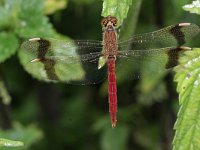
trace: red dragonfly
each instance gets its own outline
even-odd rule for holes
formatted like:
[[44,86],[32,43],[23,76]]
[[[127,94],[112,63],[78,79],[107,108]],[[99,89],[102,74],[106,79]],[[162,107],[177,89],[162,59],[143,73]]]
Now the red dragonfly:
[[[180,54],[187,50],[191,50],[191,48],[182,46],[187,41],[199,33],[200,29],[197,25],[190,23],[181,23],[169,26],[160,30],[144,34],[136,35],[125,41],[118,41],[117,28],[117,19],[112,16],[108,16],[102,19],[101,24],[103,28],[103,41],[85,40],[79,40],[71,41],[59,40],[48,38],[33,38],[23,42],[21,47],[22,51],[22,55],[26,55],[25,60],[21,63],[25,65],[25,69],[39,79],[50,81],[63,81],[74,84],[93,84],[98,83],[103,80],[108,71],[108,89],[109,109],[112,127],[116,127],[117,116],[116,118],[117,108],[117,97],[116,74],[116,61],[120,62],[122,60],[133,63],[134,66],[138,68],[149,58],[159,62],[152,68],[158,72],[165,68],[167,69],[178,65],[178,61]],[[127,48],[129,44],[130,49]]]

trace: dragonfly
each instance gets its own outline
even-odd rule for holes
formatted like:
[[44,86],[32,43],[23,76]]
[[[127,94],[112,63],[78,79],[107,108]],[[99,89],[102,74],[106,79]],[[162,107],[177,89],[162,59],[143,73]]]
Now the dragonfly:
[[[117,85],[116,70],[120,69],[117,65],[124,61],[139,69],[143,63],[148,59],[155,60],[157,66],[151,67],[157,72],[174,67],[178,65],[178,60],[185,51],[191,51],[190,47],[183,46],[185,43],[200,32],[200,28],[196,25],[191,23],[181,23],[169,26],[165,28],[152,32],[132,36],[128,40],[120,41],[118,39],[117,24],[118,21],[116,17],[112,16],[108,16],[102,19],[101,23],[103,31],[103,41],[93,40],[61,40],[50,38],[32,38],[23,42],[21,46],[22,53],[26,56],[26,61],[24,61],[25,67],[29,73],[35,74],[37,78],[48,81],[62,81],[72,84],[96,84],[103,81],[107,75],[108,85],[108,93],[109,109],[111,124],[113,128],[116,126],[117,118]],[[134,72],[139,72],[138,70]]]

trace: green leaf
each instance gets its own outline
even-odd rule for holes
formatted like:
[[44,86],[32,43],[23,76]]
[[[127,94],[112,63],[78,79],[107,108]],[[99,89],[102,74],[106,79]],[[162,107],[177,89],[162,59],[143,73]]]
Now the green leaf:
[[124,23],[120,30],[120,34],[119,39],[122,40],[126,40],[133,35],[136,28],[137,23],[140,10],[142,2],[142,0],[136,0],[138,1],[133,1],[132,5],[130,6],[129,11],[127,17],[127,18]]
[[6,29],[6,31],[13,31],[19,35],[21,37],[25,37],[40,36],[51,36],[53,35],[55,31],[53,29],[51,23],[50,25],[46,16],[44,16],[44,1],[38,0],[31,1],[27,0],[5,0],[3,4],[0,7],[0,29]]
[[21,37],[29,38],[34,36],[35,37],[49,37],[54,35],[55,33],[51,24],[49,23],[48,18],[43,15],[44,7],[44,1],[38,0],[31,1],[27,0],[23,0],[20,4],[20,11],[18,15],[18,22],[16,25],[15,32]]
[[200,68],[199,70],[200,62],[200,49],[198,48],[197,48],[192,51],[187,51],[180,61],[181,65],[177,67],[176,72],[175,81],[178,82],[177,90],[179,93],[179,99],[180,109],[178,114],[178,118],[175,124],[175,127],[176,131],[173,143],[173,149],[176,150],[181,150],[200,149],[200,141],[199,143],[200,135],[200,127],[199,129],[200,123],[200,93],[199,95],[200,87]]
[[10,33],[2,32],[0,34],[0,63],[4,61],[14,54],[15,54],[16,51],[18,47],[18,41],[14,34]]
[[[32,125],[28,127],[24,127],[22,126],[18,123],[14,123],[14,127],[13,129],[4,131],[5,130],[0,130],[0,138],[12,139],[13,141],[12,145],[13,144],[18,144],[20,146],[21,146],[20,144],[24,144],[24,149],[28,149],[28,147],[37,141],[41,139],[43,135],[41,131],[36,127],[33,125]],[[6,148],[1,148],[1,150],[6,150]],[[15,148],[18,150],[18,149],[20,150],[23,148]],[[14,142],[15,140],[16,142],[16,143]],[[20,141],[22,142],[19,142]]]
[[3,0],[3,2],[0,6],[0,28],[4,28],[8,29],[13,28],[16,23],[17,19],[17,16],[19,8],[20,2],[22,0]]
[[132,3],[132,0],[102,0],[104,1],[103,4],[102,16],[105,17],[109,16],[107,15],[115,16],[118,20],[118,26],[120,26],[125,18],[127,17],[127,12],[128,14],[129,7]]
[[183,5],[183,9],[190,12],[191,13],[193,13],[200,14],[200,0],[196,0],[191,3],[193,4],[188,4],[184,6]]
[[[27,46],[21,48],[18,54],[20,61],[20,62],[28,73],[29,73],[34,77],[40,80],[42,80],[48,82],[52,81],[55,82],[55,80],[49,80],[49,76],[47,75],[53,75],[61,81],[65,82],[69,82],[72,80],[80,80],[84,78],[85,74],[80,61],[73,60],[74,57],[66,57],[69,56],[73,56],[78,57],[78,53],[77,53],[75,44],[67,38],[63,36],[64,41],[57,40],[49,39],[47,40],[51,41],[51,48],[50,48],[54,54],[54,56],[58,56],[59,57],[64,56],[64,58],[68,58],[67,60],[61,61],[56,61],[56,63],[51,66],[49,66],[50,68],[47,72],[44,67],[48,67],[48,62],[47,64],[40,62],[32,62],[30,61],[36,58],[35,53],[37,52],[38,48],[38,44],[39,43],[35,42],[34,45],[31,45],[32,49],[30,47],[29,43],[22,43]],[[62,46],[64,42],[67,43],[70,48],[67,49],[62,47]]]
[[0,138],[0,147],[14,147],[23,146],[24,145],[23,142],[19,141],[15,141],[6,139]]

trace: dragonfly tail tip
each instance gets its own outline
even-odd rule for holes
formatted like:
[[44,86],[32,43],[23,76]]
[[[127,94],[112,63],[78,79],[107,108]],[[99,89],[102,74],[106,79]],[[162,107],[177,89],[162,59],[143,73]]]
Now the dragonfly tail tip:
[[111,124],[113,129],[114,128],[116,127],[116,122],[117,120],[113,121],[112,122]]
[[114,123],[112,123],[112,128],[115,128],[116,126],[116,124]]

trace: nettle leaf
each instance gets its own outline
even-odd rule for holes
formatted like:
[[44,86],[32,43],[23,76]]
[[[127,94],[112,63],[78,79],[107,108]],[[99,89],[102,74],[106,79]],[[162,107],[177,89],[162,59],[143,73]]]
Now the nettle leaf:
[[28,38],[31,37],[52,37],[55,33],[55,32],[52,27],[52,25],[48,23],[48,19],[45,17],[34,16],[36,15],[32,16],[29,20],[29,18],[27,18],[22,21],[21,22],[19,26],[17,27],[16,28],[16,33],[22,37]]
[[[67,82],[76,80],[80,80],[85,77],[85,73],[81,65],[81,63],[79,59],[78,61],[78,54],[76,51],[77,47],[76,46],[72,41],[65,37],[63,40],[49,39],[51,38],[47,39],[50,43],[49,52],[47,52],[46,57],[49,58],[53,58],[48,60],[52,60],[50,63],[50,61],[46,63],[41,61],[35,62],[30,62],[33,60],[37,58],[37,54],[39,50],[41,51],[43,50],[39,49],[40,43],[38,42],[31,42],[27,40],[22,43],[19,53],[20,63],[23,65],[24,69],[34,77],[40,80],[42,80],[48,82],[55,82],[60,81]],[[61,59],[57,59],[58,56]],[[74,60],[74,58],[77,58],[77,59]]]
[[132,0],[102,0],[104,1],[103,4],[102,16],[107,17],[108,15],[115,16],[118,20],[118,26],[120,26],[125,18],[127,17],[127,12],[128,14],[129,7],[132,3]]
[[193,13],[200,14],[200,0],[195,0],[197,1],[193,1],[192,4],[190,4],[183,6],[183,9],[190,12],[191,13]]
[[14,147],[23,146],[24,145],[23,142],[19,141],[15,141],[2,138],[0,138],[0,147]]
[[18,15],[18,22],[16,26],[15,31],[20,37],[24,37],[29,38],[34,36],[35,37],[46,37],[53,36],[55,33],[52,26],[49,22],[47,17],[43,15],[44,7],[44,1],[38,0],[31,1],[27,0],[22,0],[20,6],[20,11]]
[[31,1],[27,0],[6,0],[0,7],[0,29],[4,29],[7,31],[12,31],[21,37],[25,37],[40,36],[50,36],[54,35],[55,31],[53,29],[52,25],[48,22],[48,18],[44,15],[44,1],[38,0]]
[[191,51],[186,52],[184,56],[180,59],[180,63],[181,65],[177,67],[176,72],[175,81],[178,82],[177,90],[179,93],[179,101],[180,107],[177,120],[174,127],[176,131],[175,136],[173,143],[173,149],[176,150],[200,149],[200,141],[199,143],[200,135],[200,127],[199,129],[200,123],[200,66],[200,49],[196,48]]
[[[67,63],[60,61],[58,61],[58,59],[52,61],[48,63],[38,62],[31,63],[30,61],[38,57],[39,56],[35,55],[38,51],[38,44],[36,41],[35,45],[30,45],[26,44],[26,48],[20,50],[18,54],[21,63],[27,72],[31,74],[34,77],[40,80],[47,81],[53,81],[48,79],[56,78],[53,82],[57,81],[59,78],[59,81],[67,82],[70,80],[80,80],[86,74],[83,70],[80,62],[78,63]],[[66,41],[64,42],[68,43],[69,39],[65,37],[59,35],[54,31],[52,26],[48,21],[47,16],[46,18],[43,14],[44,9],[44,5],[43,1],[39,0],[32,1],[26,0],[24,0],[20,10],[19,17],[19,22],[15,32],[22,37],[28,38],[43,37],[54,37],[60,39],[65,39]],[[52,51],[56,53],[56,54],[65,57],[67,52],[68,53],[73,51],[75,52],[76,47],[74,43],[69,41],[71,49],[69,48],[61,48],[61,45],[52,42],[51,45]],[[31,49],[32,50],[36,53],[30,53]],[[68,61],[72,60],[72,58]],[[76,55],[78,58],[77,54]]]
[[0,28],[4,28],[8,29],[14,27],[16,21],[19,8],[20,2],[20,0],[4,0],[2,4],[1,6],[0,4]]
[[18,47],[18,41],[14,34],[5,32],[1,32],[0,35],[0,63],[4,61],[12,55],[15,54],[16,51]]

